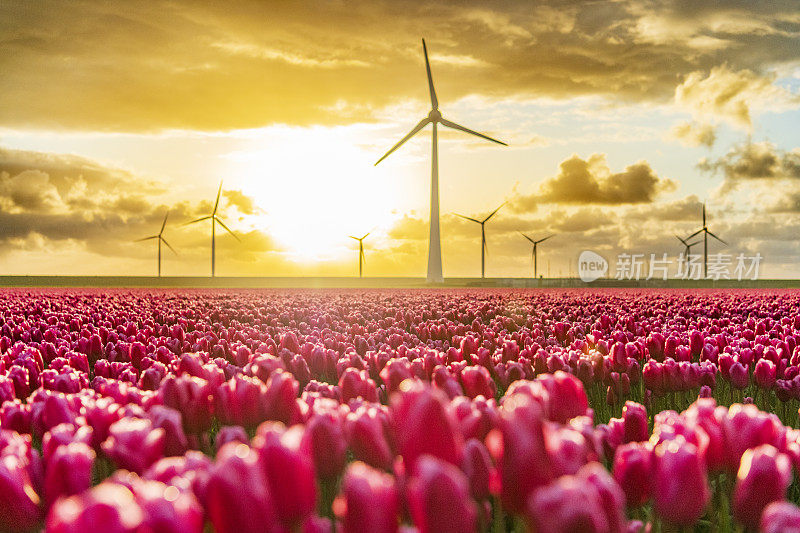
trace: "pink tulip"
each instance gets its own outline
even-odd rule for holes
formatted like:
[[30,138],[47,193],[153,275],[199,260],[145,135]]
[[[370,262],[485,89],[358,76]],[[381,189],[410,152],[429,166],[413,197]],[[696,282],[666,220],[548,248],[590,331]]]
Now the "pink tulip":
[[408,499],[411,515],[420,533],[450,532],[455,533],[475,531],[477,524],[476,520],[477,510],[469,495],[469,485],[466,476],[453,465],[428,455],[422,455],[414,465],[413,474],[408,483]]
[[223,426],[218,431],[215,437],[215,448],[217,452],[226,444],[230,442],[235,442],[249,444],[250,440],[244,428],[240,426]]
[[772,389],[776,383],[777,373],[776,365],[771,361],[767,359],[761,359],[756,364],[754,368],[753,377],[756,384],[760,387],[766,389]]
[[111,425],[109,429],[109,437],[102,443],[102,451],[120,467],[138,473],[142,473],[152,464],[163,456],[165,437],[165,431],[159,428],[155,428],[150,420],[138,418],[123,418]]
[[800,533],[800,508],[793,504],[786,501],[776,501],[766,506],[761,516],[759,531],[762,533]]
[[624,492],[628,506],[633,508],[641,506],[650,499],[651,491],[651,485],[653,481],[653,452],[648,443],[632,442],[616,448],[613,466],[613,476]]
[[345,424],[348,441],[355,458],[377,468],[388,470],[391,466],[393,459],[393,454],[386,437],[386,414],[375,407],[364,405],[348,415]]
[[735,388],[740,390],[746,388],[749,383],[748,367],[744,366],[738,362],[734,362],[729,371],[731,385]]
[[338,414],[321,412],[311,418],[305,427],[302,446],[313,460],[316,474],[320,479],[327,480],[336,479],[344,469],[346,461],[347,443],[344,432],[342,421]]
[[702,456],[695,445],[688,442],[680,435],[673,440],[664,441],[655,448],[653,499],[656,512],[667,521],[676,525],[688,526],[694,524],[702,515],[710,499],[710,491],[707,480],[706,468]]
[[732,501],[732,509],[734,517],[747,528],[757,529],[762,512],[767,505],[773,502],[782,500],[792,479],[791,465],[787,456],[781,453],[771,445],[766,444],[745,451],[742,457]]
[[92,478],[92,469],[95,458],[95,453],[87,444],[80,442],[74,442],[69,444],[60,446],[53,452],[46,465],[45,494],[47,502],[52,503],[62,496],[69,496],[80,493],[91,486]]
[[334,503],[334,512],[341,521],[341,533],[396,533],[398,529],[399,498],[393,476],[374,469],[361,462],[354,462],[349,465],[345,472],[342,484],[342,490]]
[[168,377],[162,382],[159,393],[164,405],[179,410],[186,433],[197,434],[209,429],[212,422],[211,416],[213,407],[212,402],[211,387],[205,379],[186,375],[178,377]]
[[14,454],[0,454],[0,530],[14,532],[25,532],[31,530],[40,518],[40,498],[34,489],[26,464],[26,460]]
[[576,476],[564,476],[549,484],[540,487],[531,495],[526,508],[526,515],[534,530],[538,533],[570,533],[579,531],[589,533],[609,533],[610,529],[599,492],[595,486]]
[[648,440],[649,436],[648,421],[647,413],[643,405],[631,401],[627,401],[623,409],[624,442],[639,442]]
[[487,399],[495,397],[496,391],[496,385],[491,376],[486,368],[479,366],[472,366],[464,369],[461,373],[461,381],[466,397],[474,398],[480,395]]
[[145,518],[141,507],[136,503],[132,491],[123,485],[110,482],[105,482],[90,490],[74,496],[58,500],[52,507],[48,515],[46,529],[50,533],[82,533],[88,531],[101,531],[111,533],[138,533]]
[[276,530],[278,524],[274,505],[256,451],[245,444],[229,443],[221,449],[214,468],[208,480],[206,499],[206,508],[209,518],[217,533],[256,533]]

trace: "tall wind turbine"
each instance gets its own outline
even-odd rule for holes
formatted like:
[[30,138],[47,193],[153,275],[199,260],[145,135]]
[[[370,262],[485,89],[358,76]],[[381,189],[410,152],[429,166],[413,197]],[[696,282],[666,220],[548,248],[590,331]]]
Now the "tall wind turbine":
[[675,235],[678,240],[684,245],[684,253],[685,261],[688,268],[689,262],[689,258],[692,246],[698,245],[700,241],[696,241],[689,244],[689,239],[684,239],[677,235]]
[[161,246],[162,242],[172,251],[177,255],[177,253],[169,244],[164,238],[163,235],[165,228],[166,222],[170,211],[167,211],[164,218],[161,229],[158,234],[140,239],[133,242],[140,242],[148,240],[156,239],[158,242],[158,277],[161,277]]
[[727,243],[710,231],[707,226],[706,219],[706,207],[704,202],[702,208],[702,228],[689,236],[686,240],[689,240],[703,232],[704,251],[703,266],[703,277],[707,279],[707,262],[708,240],[708,236],[711,236],[723,244],[727,245]]
[[211,254],[211,277],[215,277],[215,227],[218,222],[224,229],[240,242],[241,241],[222,221],[217,215],[222,186],[222,182],[221,180],[213,210],[211,214],[189,222],[186,225],[192,224],[210,219],[212,221]]
[[422,41],[431,103],[431,111],[414,128],[374,164],[378,164],[427,125],[432,123],[432,155],[431,178],[430,207],[429,240],[427,276],[427,283],[439,283],[443,282],[441,252],[441,244],[439,224],[439,195],[438,172],[438,137],[437,130],[438,124],[470,134],[504,146],[507,144],[450,121],[444,118],[438,108],[438,101],[435,91],[424,38]]
[[349,237],[359,242],[359,277],[363,277],[362,272],[363,274],[363,263],[365,262],[365,258],[363,244],[363,240],[372,232],[369,232],[360,238],[352,236]]
[[537,253],[539,244],[549,239],[554,236],[552,234],[544,238],[537,240],[533,239],[524,233],[520,232],[520,234],[528,240],[532,245],[532,259],[534,266],[534,279],[538,279],[538,258]]
[[477,223],[481,225],[481,278],[485,278],[485,255],[487,247],[485,232],[485,223],[493,217],[505,203],[496,209],[485,218],[480,220],[458,214],[456,215],[469,221]]

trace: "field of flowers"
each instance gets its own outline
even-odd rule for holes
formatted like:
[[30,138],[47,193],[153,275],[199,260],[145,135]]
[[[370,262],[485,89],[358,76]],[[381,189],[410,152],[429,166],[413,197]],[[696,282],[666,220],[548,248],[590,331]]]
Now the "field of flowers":
[[551,532],[720,531],[800,531],[800,429],[800,292],[784,291],[461,290],[411,291],[0,291],[0,531],[105,532],[341,532],[345,533],[515,531]]

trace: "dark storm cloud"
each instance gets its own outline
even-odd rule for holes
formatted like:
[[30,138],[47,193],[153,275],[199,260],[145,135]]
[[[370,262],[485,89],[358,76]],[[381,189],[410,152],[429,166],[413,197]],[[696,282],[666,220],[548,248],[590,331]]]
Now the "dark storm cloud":
[[734,74],[748,69],[757,78],[772,66],[796,59],[800,32],[795,2],[666,2],[625,0],[524,2],[435,2],[361,0],[347,3],[313,0],[302,2],[243,1],[222,3],[119,0],[107,2],[78,1],[65,2],[5,2],[0,7],[0,122],[6,126],[128,131],[156,131],[169,128],[213,130],[261,126],[273,123],[308,124],[369,120],[372,111],[403,99],[426,97],[419,39],[428,36],[437,88],[444,104],[466,95],[563,98],[575,95],[598,94],[631,100],[669,100],[682,80],[692,81],[688,104],[704,100],[709,85],[700,82],[715,67],[726,63]]

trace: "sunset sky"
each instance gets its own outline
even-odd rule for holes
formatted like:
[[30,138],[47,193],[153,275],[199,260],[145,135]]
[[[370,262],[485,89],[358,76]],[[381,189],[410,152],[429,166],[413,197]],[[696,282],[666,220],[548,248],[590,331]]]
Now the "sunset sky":
[[471,276],[480,274],[480,228],[453,215],[481,217],[508,202],[487,225],[487,276],[530,276],[530,247],[518,230],[537,238],[556,233],[539,250],[539,273],[569,275],[581,250],[595,250],[613,262],[618,253],[681,253],[678,239],[700,228],[701,202],[707,202],[710,229],[730,245],[710,244],[710,252],[762,254],[762,277],[800,277],[800,14],[796,0],[748,1],[435,2],[381,1],[232,2],[120,1],[0,2],[0,274],[155,274],[155,242],[132,242],[157,232],[166,210],[171,210],[165,237],[180,255],[164,254],[164,275],[208,275],[210,268],[210,224],[182,225],[210,212],[220,180],[224,180],[220,216],[242,241],[218,232],[217,275],[357,275],[357,243],[347,237],[367,233],[365,275],[425,276],[430,177],[430,133],[427,129],[376,167],[375,161],[427,114],[429,107],[421,40],[426,38],[440,107],[446,118],[509,143],[504,147],[440,128],[439,149],[444,276]]

